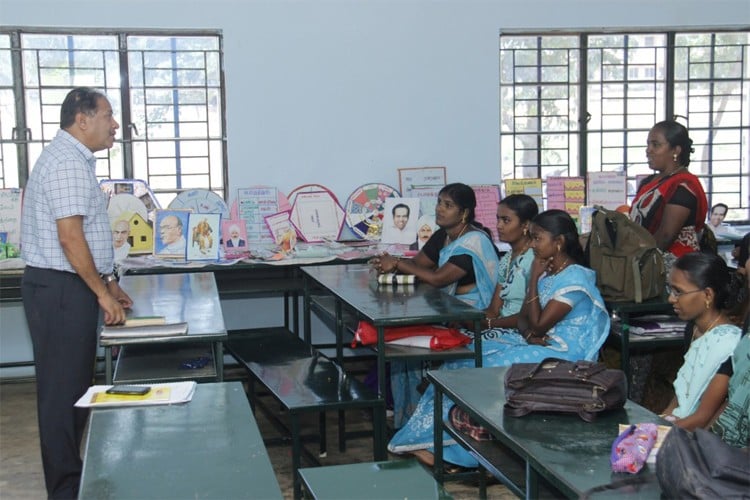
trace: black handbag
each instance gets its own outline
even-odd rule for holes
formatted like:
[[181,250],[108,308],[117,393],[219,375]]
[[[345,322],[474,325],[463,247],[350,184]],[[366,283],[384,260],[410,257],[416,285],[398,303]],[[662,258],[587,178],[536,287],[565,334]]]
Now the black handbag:
[[578,415],[585,421],[590,422],[594,420],[599,412],[623,407],[627,397],[627,383],[624,371],[617,369],[608,369],[604,363],[585,361],[570,361],[554,358],[548,358],[538,363],[517,363],[510,366],[505,375],[505,390],[506,400],[504,413],[509,416],[520,417],[532,412],[551,412],[574,413]]
[[750,498],[750,453],[742,449],[733,447],[723,442],[719,436],[700,428],[692,432],[675,426],[666,437],[659,450],[656,463],[656,474],[664,496],[670,498],[714,499],[719,498]]

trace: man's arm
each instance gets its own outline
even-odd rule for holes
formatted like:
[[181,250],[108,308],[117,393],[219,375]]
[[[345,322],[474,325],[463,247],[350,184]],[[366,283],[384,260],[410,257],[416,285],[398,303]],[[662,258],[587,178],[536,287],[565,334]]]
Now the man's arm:
[[76,272],[97,297],[98,302],[104,313],[105,324],[118,324],[125,321],[125,313],[122,304],[108,291],[107,287],[100,277],[96,267],[83,231],[83,216],[71,216],[56,220],[59,242],[68,261]]

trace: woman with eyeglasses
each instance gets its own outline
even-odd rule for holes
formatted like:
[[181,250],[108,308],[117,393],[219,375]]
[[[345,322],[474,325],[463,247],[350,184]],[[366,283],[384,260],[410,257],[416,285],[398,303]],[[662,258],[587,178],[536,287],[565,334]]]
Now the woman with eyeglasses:
[[662,415],[681,427],[691,430],[708,426],[721,407],[727,396],[729,375],[719,369],[731,355],[740,338],[741,330],[729,320],[726,311],[731,308],[740,291],[736,281],[731,280],[730,272],[723,259],[716,255],[694,252],[682,256],[676,260],[669,275],[668,282],[669,301],[678,317],[693,324],[690,346],[673,384],[675,396]]

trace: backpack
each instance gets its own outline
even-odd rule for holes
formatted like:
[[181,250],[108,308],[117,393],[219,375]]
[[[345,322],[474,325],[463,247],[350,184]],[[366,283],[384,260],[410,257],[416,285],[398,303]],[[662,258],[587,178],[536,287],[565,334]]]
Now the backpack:
[[596,284],[605,301],[616,302],[625,301],[638,302],[663,295],[665,281],[665,268],[662,256],[656,245],[654,237],[644,228],[624,214],[597,206],[592,217],[591,231],[585,250],[585,259],[588,266],[596,272]]

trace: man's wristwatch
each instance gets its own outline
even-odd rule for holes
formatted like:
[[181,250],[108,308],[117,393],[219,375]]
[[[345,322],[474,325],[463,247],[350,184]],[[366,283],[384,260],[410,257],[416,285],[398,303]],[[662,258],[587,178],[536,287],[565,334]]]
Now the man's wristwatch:
[[107,285],[113,281],[117,281],[117,277],[113,274],[100,274],[101,279],[104,281],[105,285]]

